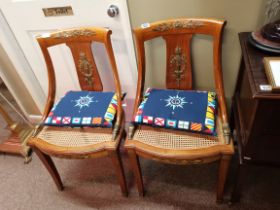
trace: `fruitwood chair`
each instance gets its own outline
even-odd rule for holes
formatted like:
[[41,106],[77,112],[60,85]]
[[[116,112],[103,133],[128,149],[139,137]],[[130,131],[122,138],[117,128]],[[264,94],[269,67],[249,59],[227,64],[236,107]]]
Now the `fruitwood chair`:
[[[219,160],[220,162],[217,191],[217,201],[222,201],[223,198],[224,186],[231,158],[234,152],[233,144],[230,135],[224,91],[221,62],[222,31],[226,21],[213,19],[193,18],[185,18],[162,21],[149,24],[143,24],[142,27],[134,30],[135,40],[137,48],[138,64],[138,82],[134,112],[134,116],[133,123],[129,127],[128,137],[126,138],[125,147],[128,152],[134,175],[136,179],[139,195],[144,195],[144,188],[139,160],[139,156],[145,158],[166,163],[183,165],[208,163]],[[198,124],[185,121],[183,123],[161,118],[156,118],[156,116],[146,116],[144,115],[146,105],[150,99],[150,89],[144,93],[146,64],[145,53],[145,42],[161,37],[165,41],[166,47],[166,91],[176,90],[177,95],[165,100],[161,99],[158,101],[165,102],[164,107],[167,108],[180,110],[188,103],[185,98],[180,96],[183,92],[180,90],[192,90],[193,72],[191,64],[191,43],[192,37],[196,34],[210,35],[213,39],[213,65],[215,85],[215,90],[218,103],[218,111],[215,118],[215,129],[211,135],[208,134],[210,131]],[[181,130],[170,129],[163,127],[164,124],[170,127],[181,126]],[[158,111],[162,108],[157,104],[155,110]],[[154,97],[157,89],[153,89]],[[199,95],[202,92],[192,92]],[[178,104],[181,100],[182,104]]]
[[[63,191],[63,184],[56,168],[50,156],[73,159],[74,158],[80,159],[107,156],[111,158],[123,194],[127,196],[127,190],[124,172],[119,152],[120,141],[124,135],[124,115],[121,104],[122,97],[120,83],[110,38],[111,30],[103,28],[91,27],[84,27],[58,31],[47,35],[38,36],[37,39],[43,53],[46,62],[48,73],[48,81],[49,85],[47,101],[43,115],[41,124],[37,126],[32,137],[28,143],[39,157],[52,177],[58,189]],[[54,105],[56,92],[56,83],[54,66],[47,48],[60,44],[65,44],[70,48],[76,67],[79,83],[82,91],[70,91],[62,98],[58,104]],[[103,86],[95,63],[95,59],[98,55],[93,56],[93,52],[91,46],[93,42],[102,43],[106,51],[110,65],[115,85],[115,92],[111,93],[107,92],[103,93]],[[92,113],[88,113],[82,116],[85,111],[92,111],[101,109],[106,104],[106,116],[103,111],[98,117],[93,117]],[[114,120],[106,118],[109,109],[113,109],[116,114]],[[77,118],[69,116],[72,112],[77,112],[82,115]],[[95,107],[95,105],[104,102],[101,107]],[[65,107],[61,104],[66,102],[68,103]],[[67,108],[68,114],[64,113]],[[63,113],[58,114],[58,110]],[[104,95],[108,96],[105,99]]]

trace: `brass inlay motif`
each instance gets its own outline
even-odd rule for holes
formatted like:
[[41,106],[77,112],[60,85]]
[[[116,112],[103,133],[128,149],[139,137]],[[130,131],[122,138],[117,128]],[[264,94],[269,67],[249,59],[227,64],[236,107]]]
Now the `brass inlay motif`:
[[67,31],[59,32],[55,34],[55,38],[69,38],[81,36],[91,36],[96,35],[96,32],[86,29],[82,30],[75,30]]
[[177,86],[178,87],[180,86],[180,82],[183,77],[184,79],[184,75],[183,74],[185,70],[186,61],[186,57],[185,54],[182,53],[182,48],[177,46],[175,49],[175,54],[171,55],[170,58],[170,64],[172,68],[173,70],[174,68],[173,76],[174,76],[176,80]]
[[93,77],[92,78],[93,72],[93,67],[92,65],[88,60],[85,53],[84,52],[80,52],[79,57],[79,70],[82,74],[83,75],[85,80],[90,87],[94,86],[93,85],[93,81],[92,83]]
[[162,32],[173,29],[192,29],[197,28],[203,26],[203,22],[199,21],[189,20],[187,21],[177,21],[170,23],[164,23],[160,24],[153,29],[155,31],[160,31]]

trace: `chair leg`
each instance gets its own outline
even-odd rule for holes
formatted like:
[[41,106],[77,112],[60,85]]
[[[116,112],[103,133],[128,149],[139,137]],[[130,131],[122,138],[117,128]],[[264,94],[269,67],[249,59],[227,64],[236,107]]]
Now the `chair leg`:
[[128,192],[125,177],[122,161],[120,155],[118,151],[111,151],[109,155],[111,158],[116,171],[116,172],[119,182],[121,189],[123,195],[126,196],[128,195]]
[[144,196],[144,189],[142,176],[141,169],[140,165],[139,158],[136,153],[134,149],[128,149],[128,152],[131,165],[137,185],[138,189],[139,196]]
[[43,153],[39,150],[38,149],[33,147],[33,151],[35,151],[35,152],[46,168],[50,174],[54,181],[59,191],[62,191],[64,187],[63,186],[61,179],[57,170],[54,164],[54,163],[49,155]]
[[231,157],[231,155],[223,155],[220,161],[219,172],[218,178],[217,195],[217,203],[219,203],[223,201],[223,197],[225,184],[226,179],[230,163]]

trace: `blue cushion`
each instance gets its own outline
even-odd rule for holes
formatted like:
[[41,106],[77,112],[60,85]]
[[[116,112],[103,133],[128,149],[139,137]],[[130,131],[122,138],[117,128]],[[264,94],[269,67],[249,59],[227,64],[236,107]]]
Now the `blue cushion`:
[[216,95],[214,92],[200,91],[190,91],[174,90],[152,89],[148,88],[145,93],[144,98],[138,109],[137,113],[134,117],[134,122],[138,124],[145,124],[154,126],[185,130],[210,134],[215,134],[215,125]]
[[45,125],[60,126],[69,126],[73,127],[90,126],[94,126],[111,127],[116,113],[117,107],[117,97],[114,92],[105,92],[83,91],[69,91],[65,96],[61,98],[59,102],[53,107],[45,121]]

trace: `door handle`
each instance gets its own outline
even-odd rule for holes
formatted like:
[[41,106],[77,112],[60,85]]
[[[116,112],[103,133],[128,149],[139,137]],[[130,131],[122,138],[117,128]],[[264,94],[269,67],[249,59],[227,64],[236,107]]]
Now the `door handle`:
[[116,17],[119,13],[119,8],[115,5],[110,5],[108,9],[107,10],[107,14],[111,17]]

